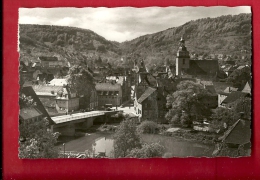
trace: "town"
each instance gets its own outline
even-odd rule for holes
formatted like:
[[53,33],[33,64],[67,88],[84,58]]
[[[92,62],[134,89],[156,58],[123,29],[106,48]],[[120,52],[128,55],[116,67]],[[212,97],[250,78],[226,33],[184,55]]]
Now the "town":
[[[251,58],[249,51],[241,48],[241,55],[223,54],[199,54],[189,51],[185,34],[173,43],[178,47],[175,62],[167,60],[160,65],[147,66],[144,58],[137,53],[130,53],[127,58],[122,56],[122,66],[114,66],[99,56],[93,61],[86,59],[76,63],[70,62],[66,59],[56,56],[37,56],[39,58],[21,59],[19,68],[20,82],[19,103],[20,107],[19,126],[20,135],[19,140],[19,158],[98,158],[107,157],[112,158],[133,157],[138,158],[161,157],[210,157],[227,156],[231,157],[250,156],[251,152],[252,81]],[[237,58],[248,62],[238,65]],[[34,50],[30,49],[27,53],[32,54]]]

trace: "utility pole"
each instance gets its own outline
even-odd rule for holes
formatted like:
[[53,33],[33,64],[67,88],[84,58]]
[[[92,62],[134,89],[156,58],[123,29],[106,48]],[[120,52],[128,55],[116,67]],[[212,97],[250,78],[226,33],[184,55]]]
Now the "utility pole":
[[64,159],[65,157],[65,143],[63,143],[64,151]]

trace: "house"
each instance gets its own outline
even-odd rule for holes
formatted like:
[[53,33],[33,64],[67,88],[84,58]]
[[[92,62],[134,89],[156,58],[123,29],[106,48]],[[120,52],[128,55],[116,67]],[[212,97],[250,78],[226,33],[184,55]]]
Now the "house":
[[39,59],[37,60],[39,60],[42,67],[45,68],[54,68],[60,66],[60,67],[64,65],[65,65],[63,61],[57,59],[59,58],[55,57],[49,57],[45,56],[41,56],[37,58]]
[[109,83],[109,82],[111,83],[112,82],[118,84],[122,87],[122,102],[126,102],[126,101],[130,100],[131,96],[131,78],[128,76],[107,76],[106,78],[106,82]]
[[63,90],[58,91],[57,94],[56,99],[55,97],[56,103],[56,109],[59,110],[64,110],[68,113],[69,112],[73,112],[79,110],[79,98],[74,90],[65,85],[64,85],[62,89]]
[[43,116],[43,113],[39,111],[36,107],[25,107],[21,109],[20,108],[19,118],[20,120],[30,122],[34,122],[42,120]]
[[138,99],[136,97],[134,103],[134,108],[136,113],[141,121],[148,120],[154,121],[158,123],[166,123],[165,115],[167,111],[166,106],[166,97],[167,93],[165,93],[163,89],[148,87],[145,91]]
[[32,80],[33,78],[33,71],[29,68],[31,67],[26,66],[26,64],[22,61],[20,61],[19,72],[20,75],[23,79],[28,80]]
[[[34,109],[30,109],[30,113],[31,112],[33,112],[34,115],[33,116],[38,118],[39,120],[40,116],[42,117],[46,117],[49,122],[50,126],[51,125],[55,124],[51,118],[50,117],[48,113],[43,105],[41,101],[31,86],[29,86],[21,88],[20,93],[20,95],[24,95],[28,97],[31,97],[36,104],[36,106],[34,106]],[[28,117],[23,113],[24,116],[20,116],[22,117],[20,118],[30,119],[34,117]],[[25,107],[27,108],[29,107]],[[19,119],[21,120],[23,119]]]
[[246,97],[250,97],[250,94],[248,93],[246,93],[238,91],[232,91],[232,92],[228,94],[226,98],[224,99],[220,105],[223,107],[230,108],[231,108],[231,103],[232,103],[239,99],[240,98]]
[[118,84],[111,82],[113,83],[97,83],[95,87],[95,88],[97,92],[98,99],[98,103],[99,107],[101,107],[107,104],[111,104],[114,106],[118,106],[122,104],[122,98],[123,100],[122,93],[122,87]]
[[[251,121],[242,119],[240,119],[232,125],[224,134],[224,135],[219,138],[219,141],[220,139],[222,145],[226,145],[229,151],[233,152],[239,156],[240,155],[246,156],[244,155],[250,156],[251,150]],[[240,154],[241,152],[240,147],[241,148],[242,148],[244,152],[242,152],[244,154]]]
[[216,92],[214,85],[212,81],[200,81],[200,84],[203,85],[204,89],[206,89],[210,94],[210,95],[202,99],[202,102],[207,106],[211,108],[215,108],[218,107],[218,94]]
[[79,98],[76,94],[75,91],[71,90],[67,85],[61,86],[40,85],[39,85],[33,86],[33,87],[37,95],[41,101],[48,113],[52,116],[54,116],[68,113],[69,112],[75,111],[79,110]]

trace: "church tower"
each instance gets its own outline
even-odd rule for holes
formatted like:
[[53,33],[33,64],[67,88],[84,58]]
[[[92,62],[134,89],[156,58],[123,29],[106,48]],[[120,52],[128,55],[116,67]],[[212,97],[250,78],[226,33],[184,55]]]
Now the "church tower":
[[176,65],[176,74],[177,76],[181,76],[183,71],[183,69],[188,69],[189,67],[190,59],[189,52],[185,46],[185,41],[182,36],[180,42],[180,46],[177,52]]

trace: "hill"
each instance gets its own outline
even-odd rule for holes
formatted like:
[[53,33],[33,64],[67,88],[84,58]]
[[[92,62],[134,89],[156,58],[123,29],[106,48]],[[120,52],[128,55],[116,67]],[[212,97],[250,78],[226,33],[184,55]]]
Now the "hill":
[[145,59],[146,64],[150,65],[154,64],[163,63],[168,60],[173,63],[175,62],[176,54],[181,36],[184,36],[186,42],[186,46],[190,53],[207,56],[210,54],[219,54],[232,55],[236,59],[240,59],[242,55],[245,55],[244,51],[251,52],[251,14],[241,14],[237,15],[231,15],[214,18],[206,18],[188,22],[178,27],[174,27],[160,32],[139,37],[130,41],[122,43],[120,47],[121,47],[124,54],[138,54]]
[[73,27],[57,26],[43,25],[39,25],[19,24],[19,36],[20,60],[25,61],[31,60],[33,61],[39,56],[57,56],[68,61],[73,64],[76,64],[82,61],[87,60],[88,62],[97,61],[101,58],[104,61],[109,61],[113,62],[117,59],[120,59],[119,55],[120,51],[119,47],[119,43],[109,41],[90,30],[77,28]]
[[[218,54],[231,55],[236,60],[238,64],[243,64],[250,63],[251,59],[251,14],[240,14],[238,15],[230,15],[213,18],[207,18],[190,21],[178,27],[175,27],[159,32],[142,36],[127,42],[120,43],[113,41],[109,41],[90,30],[72,27],[41,25],[19,25],[20,46],[20,60],[27,61],[36,58],[41,55],[56,56],[66,59],[71,63],[78,63],[82,61],[88,61],[90,64],[101,59],[104,63],[109,62],[115,66],[120,66],[125,65],[120,61],[123,56],[127,61],[126,65],[130,65],[136,59],[143,59],[148,67],[151,67],[153,64],[160,65],[167,61],[171,63],[175,63],[176,54],[179,44],[180,37],[184,36],[188,50],[192,53],[206,57],[212,54]],[[249,56],[249,60],[242,59],[242,56]]]

